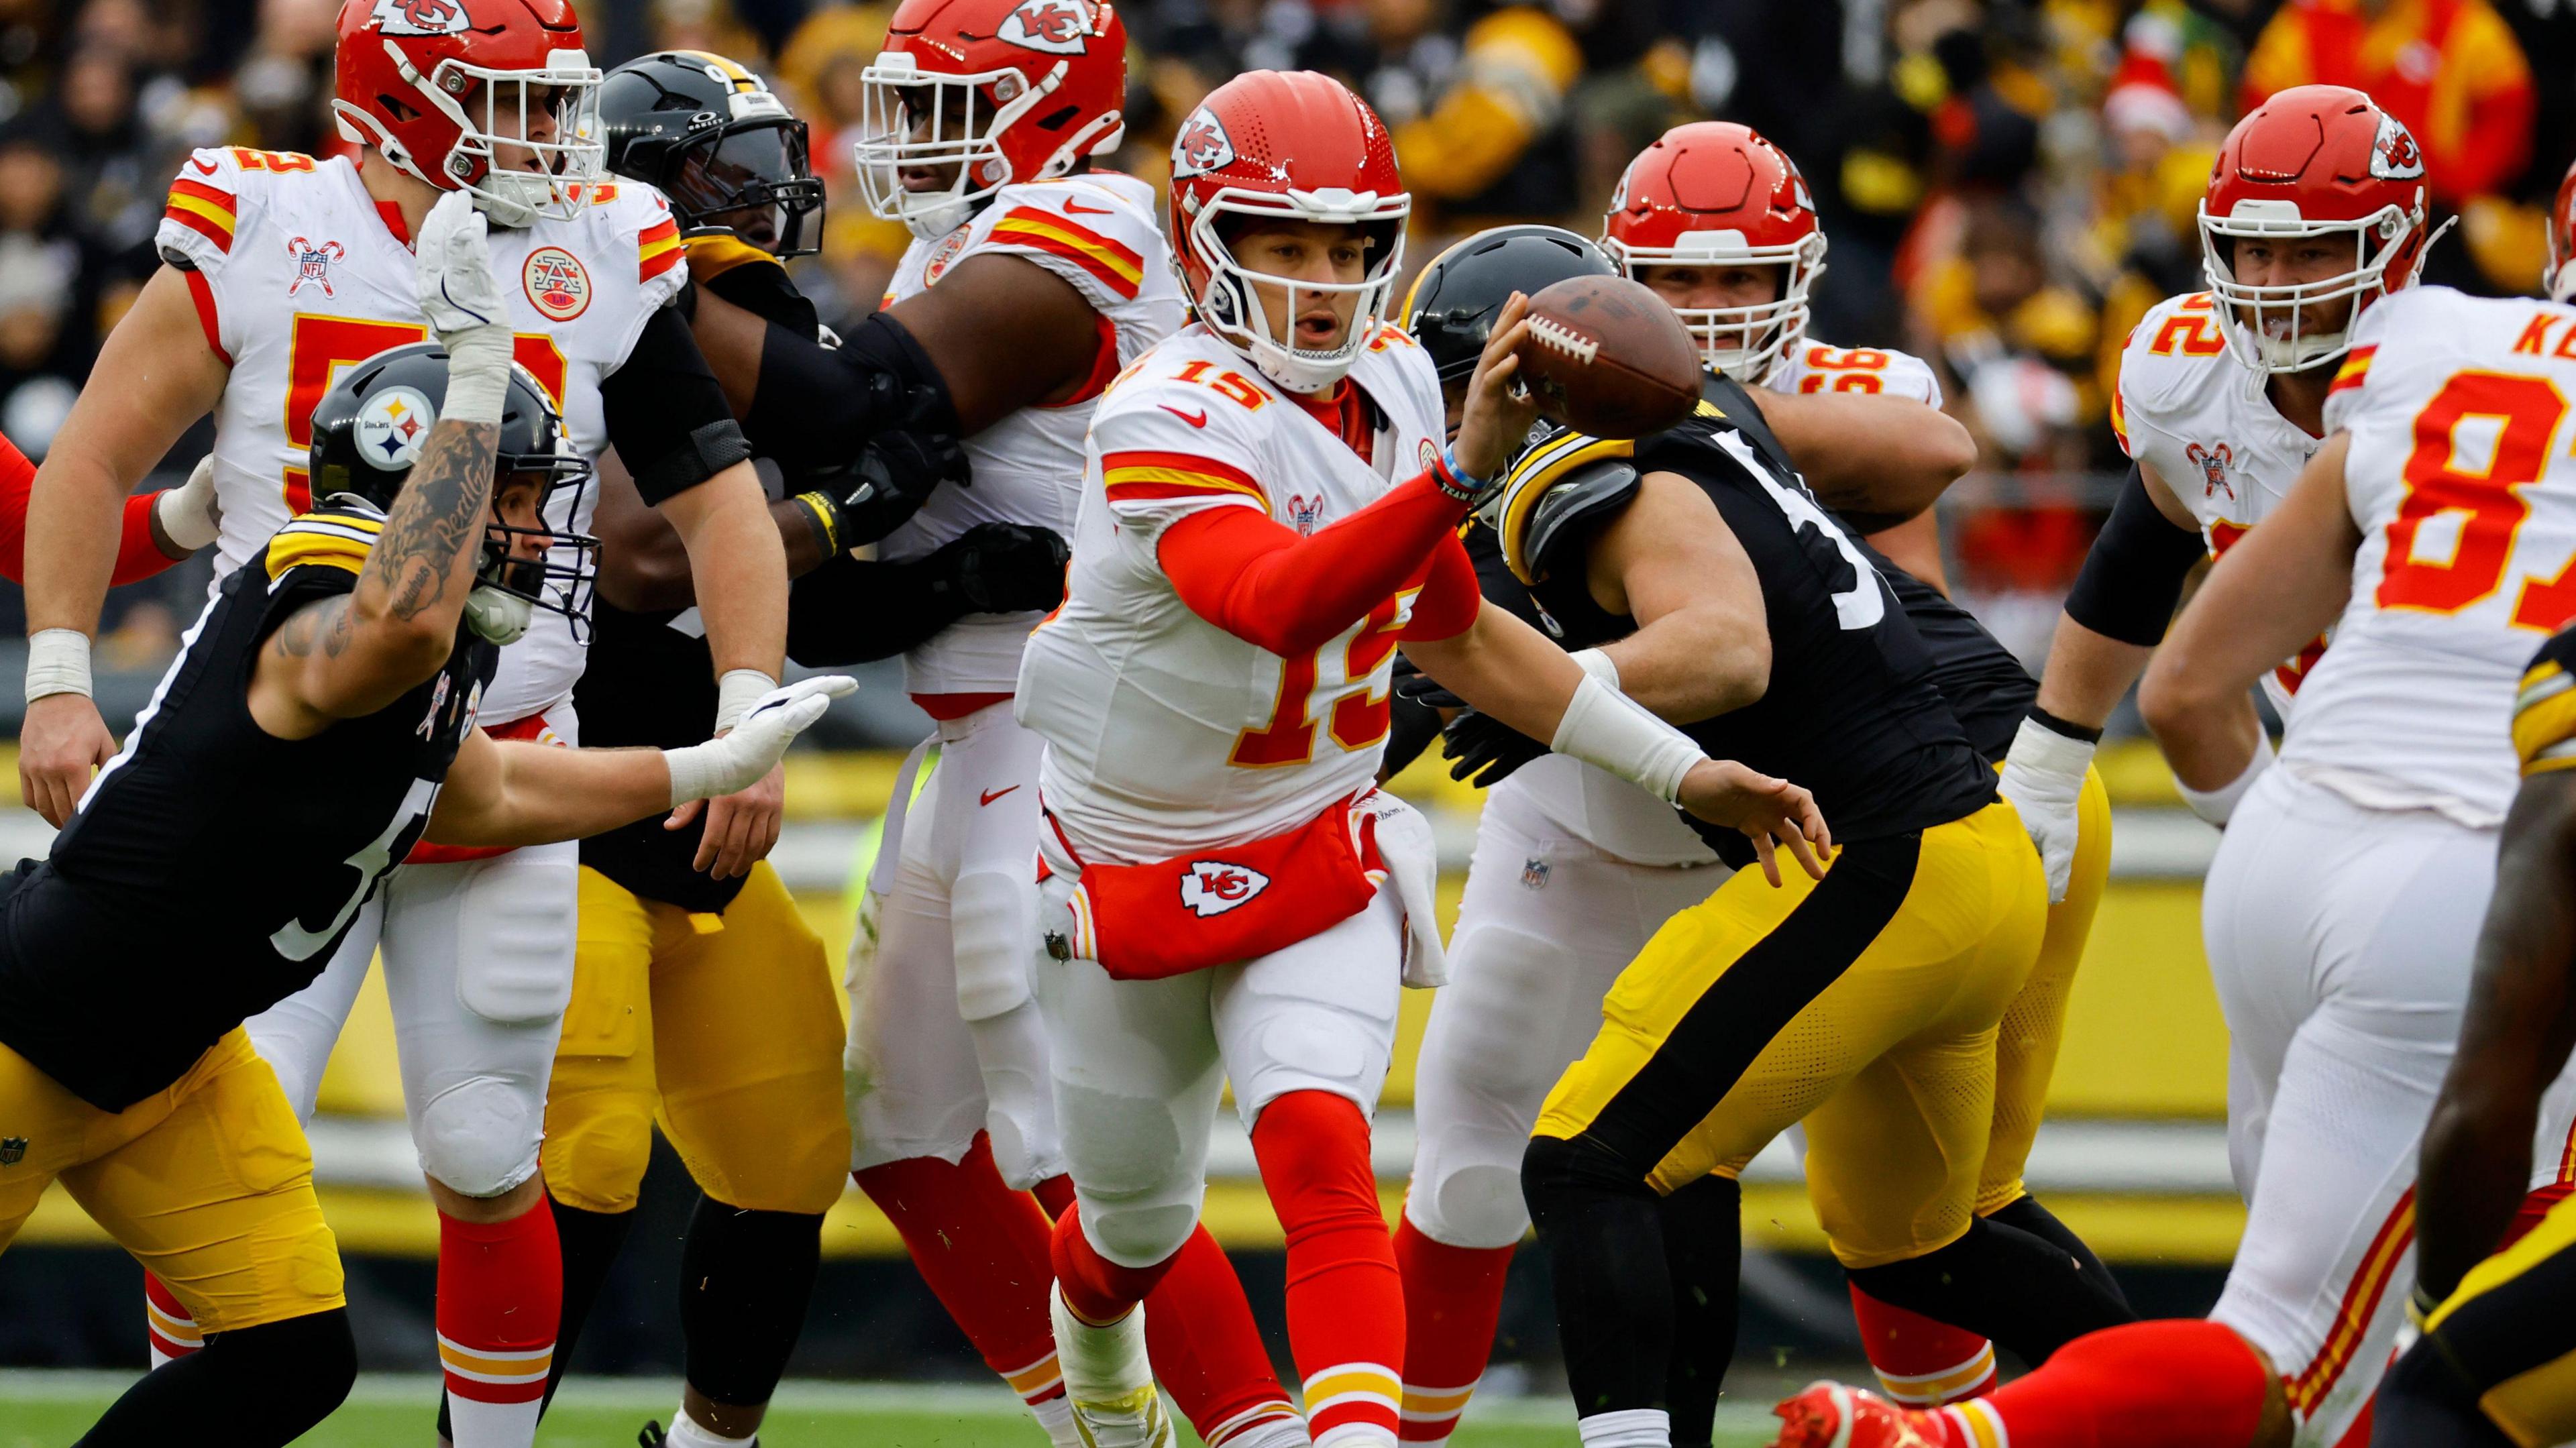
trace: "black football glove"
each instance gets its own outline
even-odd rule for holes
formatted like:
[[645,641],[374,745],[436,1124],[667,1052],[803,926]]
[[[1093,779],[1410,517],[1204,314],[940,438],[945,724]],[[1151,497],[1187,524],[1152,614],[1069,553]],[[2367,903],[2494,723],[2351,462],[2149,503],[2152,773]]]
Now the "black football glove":
[[1390,730],[1380,769],[1380,781],[1391,778],[1409,766],[1441,732],[1443,720],[1437,707],[1415,697],[1414,690],[1421,688],[1437,689],[1407,656],[1400,652],[1394,658],[1390,702]]
[[927,562],[939,568],[934,590],[960,600],[967,611],[1001,613],[1052,609],[1063,600],[1070,549],[1061,537],[1048,529],[1001,523],[979,524],[931,555]]
[[852,485],[840,504],[841,545],[845,548],[883,539],[918,511],[942,483],[970,484],[970,467],[961,442],[948,434],[899,430],[878,433],[868,441],[846,478]]
[[1393,672],[1393,687],[1397,696],[1434,710],[1455,710],[1469,707],[1468,702],[1425,674],[1404,655],[1398,653]]
[[1479,788],[1491,788],[1526,763],[1550,752],[1549,747],[1472,708],[1455,716],[1443,731],[1445,756],[1451,763],[1450,776]]

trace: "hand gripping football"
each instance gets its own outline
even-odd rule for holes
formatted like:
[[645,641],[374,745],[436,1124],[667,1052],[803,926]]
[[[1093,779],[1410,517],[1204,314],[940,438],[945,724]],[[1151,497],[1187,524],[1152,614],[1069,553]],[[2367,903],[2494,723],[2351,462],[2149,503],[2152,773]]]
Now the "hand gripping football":
[[1690,335],[1663,301],[1642,285],[1619,277],[1583,275],[1556,282],[1530,298],[1528,337],[1519,350],[1521,379],[1536,397],[1542,414],[1587,435],[1619,439],[1639,438],[1673,427],[1693,414],[1699,400],[1699,357]]

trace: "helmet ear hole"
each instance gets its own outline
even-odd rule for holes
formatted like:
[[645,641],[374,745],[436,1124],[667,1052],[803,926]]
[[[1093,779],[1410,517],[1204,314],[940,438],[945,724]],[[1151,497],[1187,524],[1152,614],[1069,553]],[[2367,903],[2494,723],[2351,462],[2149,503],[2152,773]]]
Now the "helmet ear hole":
[[1064,106],[1035,121],[1039,128],[1050,131],[1060,131],[1080,114],[1079,108],[1074,106]]

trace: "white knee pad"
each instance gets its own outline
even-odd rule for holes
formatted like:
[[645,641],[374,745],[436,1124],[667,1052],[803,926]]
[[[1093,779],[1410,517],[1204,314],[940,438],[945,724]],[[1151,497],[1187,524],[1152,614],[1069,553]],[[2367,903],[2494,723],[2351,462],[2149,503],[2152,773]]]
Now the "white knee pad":
[[543,1085],[478,1075],[461,1081],[416,1107],[414,1137],[423,1171],[449,1189],[467,1197],[484,1198],[500,1196],[524,1182],[536,1171],[543,1113]]
[[1483,1131],[1459,1133],[1464,1140],[1447,1143],[1453,1149],[1436,1156],[1425,1145],[1403,1207],[1405,1215],[1426,1237],[1459,1248],[1488,1249],[1517,1245],[1530,1225],[1520,1182],[1520,1161],[1528,1136],[1504,1137]]
[[950,914],[956,986],[960,1015],[969,1022],[980,1021],[1020,1007],[1031,999],[1031,975],[1041,943],[1037,925],[1037,890],[1031,865],[1024,860],[1016,872],[981,871],[959,875],[950,892]]
[[455,895],[458,1001],[486,1021],[509,1026],[560,1018],[571,998],[577,925],[578,861],[573,847],[549,846],[493,861]]
[[1010,1011],[967,1023],[986,1097],[986,1126],[996,1166],[1005,1183],[1023,1191],[1066,1170],[1056,1111],[1043,1026],[1034,1001],[1025,1001]]
[[1059,1081],[1055,1088],[1069,1128],[1082,1127],[1081,1171],[1075,1176],[1083,1230],[1093,1246],[1112,1262],[1131,1268],[1145,1268],[1166,1260],[1183,1245],[1196,1224],[1204,1191],[1205,1140],[1186,1142],[1173,1104],[1117,1095]]

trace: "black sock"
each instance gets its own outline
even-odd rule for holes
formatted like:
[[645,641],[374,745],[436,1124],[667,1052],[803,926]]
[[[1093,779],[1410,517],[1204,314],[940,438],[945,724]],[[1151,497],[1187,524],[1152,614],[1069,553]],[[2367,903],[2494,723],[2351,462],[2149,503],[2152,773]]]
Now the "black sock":
[[[632,1224],[633,1212],[599,1213],[568,1206],[549,1195],[547,1201],[558,1232],[563,1276],[560,1320],[543,1401],[549,1405],[570,1365],[576,1343]],[[450,1413],[444,1392],[440,1393],[436,1428],[441,1439],[453,1442]]]
[[2490,1420],[2480,1406],[2481,1390],[2448,1359],[2437,1339],[2427,1337],[2404,1354],[2385,1377],[2374,1402],[2372,1444],[2401,1448],[2507,1448],[2514,1442]]
[[1673,1304],[1672,1331],[1666,1390],[1672,1448],[1710,1448],[1714,1413],[1736,1340],[1738,1288],[1741,1263],[1740,1186],[1733,1178],[1710,1176],[1687,1185],[1660,1200],[1659,1211]]
[[1989,1220],[2023,1231],[2053,1244],[2075,1258],[2083,1275],[2107,1294],[2127,1306],[2125,1294],[2112,1272],[2083,1240],[2032,1196],[2025,1194],[2010,1204],[1988,1215]]
[[2021,1229],[1979,1217],[1961,1239],[1925,1256],[1877,1267],[1850,1270],[1849,1278],[1876,1299],[1985,1336],[2035,1367],[2067,1342],[2085,1333],[2137,1320],[2124,1300],[2089,1280],[2066,1250]]
[[153,1371],[126,1390],[75,1448],[98,1448],[217,1441],[240,1448],[281,1448],[323,1420],[345,1400],[356,1373],[354,1340],[345,1307],[207,1336],[204,1348]]
[[1673,1293],[1657,1196],[1641,1177],[1629,1175],[1607,1150],[1590,1141],[1535,1137],[1525,1152],[1522,1176],[1525,1197],[1541,1241],[1549,1253],[1562,1352],[1579,1415],[1665,1407],[1666,1376],[1674,1335]]
[[686,1345],[686,1379],[701,1395],[720,1405],[747,1407],[768,1403],[800,1334],[818,1266],[821,1215],[738,1209],[701,1195],[683,1245],[681,1315]]

